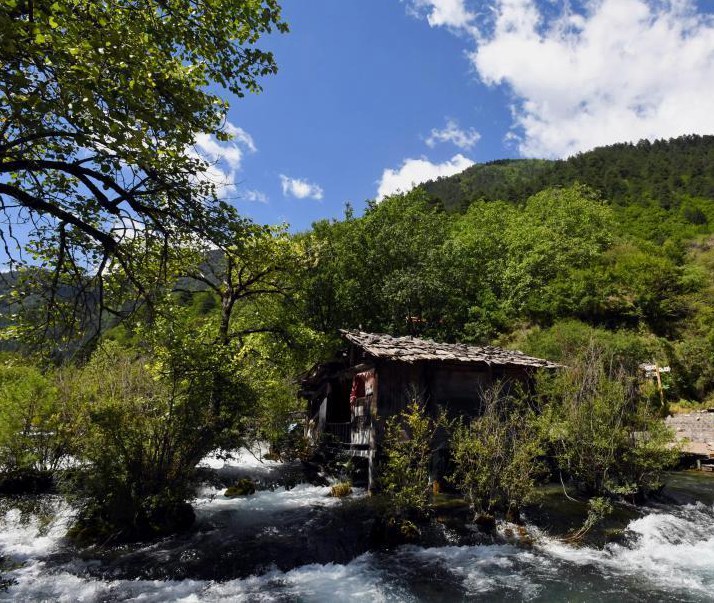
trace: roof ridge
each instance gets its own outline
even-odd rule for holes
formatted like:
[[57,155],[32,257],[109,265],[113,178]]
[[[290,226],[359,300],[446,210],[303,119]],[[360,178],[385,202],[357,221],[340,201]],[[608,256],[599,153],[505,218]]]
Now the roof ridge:
[[375,357],[397,358],[403,361],[410,362],[421,360],[431,360],[465,362],[483,362],[493,364],[554,368],[562,366],[547,360],[530,356],[519,350],[511,350],[495,346],[480,346],[459,342],[454,343],[438,342],[432,339],[420,338],[412,335],[400,336],[378,333],[371,333],[359,330],[340,329],[340,333],[347,339]]

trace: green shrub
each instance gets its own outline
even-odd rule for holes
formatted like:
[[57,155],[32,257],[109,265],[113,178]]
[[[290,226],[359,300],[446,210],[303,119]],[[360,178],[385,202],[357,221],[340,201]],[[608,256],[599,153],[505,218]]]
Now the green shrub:
[[587,507],[587,515],[581,527],[570,534],[565,540],[571,542],[579,540],[593,528],[601,522],[615,510],[612,503],[608,498],[602,497],[593,497],[588,500]]
[[240,420],[245,414],[251,396],[240,380],[236,379],[230,353],[219,346],[202,345],[200,338],[191,337],[174,323],[165,333],[165,339],[150,341],[151,347],[144,352],[121,349],[117,344],[111,343],[98,350],[86,366],[74,372],[65,385],[65,395],[75,400],[87,429],[78,455],[85,462],[66,482],[66,493],[81,506],[78,524],[73,534],[83,540],[130,540],[147,538],[189,527],[193,520],[193,514],[187,502],[193,495],[196,464],[210,451],[220,447],[229,447],[241,430]]
[[526,353],[539,357],[547,358],[568,365],[590,345],[594,345],[612,358],[613,362],[624,367],[628,372],[634,372],[640,363],[658,359],[666,360],[667,350],[664,340],[653,336],[623,329],[614,331],[591,326],[575,319],[564,319],[547,328],[536,328],[529,332],[520,340],[513,342]]
[[17,476],[22,474],[52,472],[56,470],[72,451],[82,431],[73,423],[71,407],[58,394],[55,373],[51,372],[45,375],[36,367],[25,364],[18,364],[19,360],[0,365],[0,474]]
[[512,517],[518,517],[518,508],[534,499],[536,480],[543,472],[542,464],[537,460],[543,451],[537,415],[529,404],[526,396],[516,388],[511,392],[504,383],[497,383],[492,387],[481,392],[481,412],[479,417],[458,426],[454,433],[451,445],[454,470],[451,480],[471,504],[477,515],[492,515],[498,512],[503,512]]
[[560,472],[571,479],[580,491],[589,496],[603,495],[640,497],[660,488],[662,472],[676,462],[679,453],[672,447],[673,435],[664,425],[657,409],[642,399],[637,379],[613,361],[613,357],[592,344],[578,357],[573,359],[569,368],[551,376],[542,375],[538,383],[538,392],[548,403],[544,405],[542,419],[552,454]]
[[384,439],[384,460],[380,468],[380,480],[381,489],[395,513],[426,513],[429,505],[431,493],[430,480],[430,465],[433,452],[433,443],[437,430],[443,423],[443,418],[433,419],[427,415],[424,404],[414,398],[407,408],[399,414],[389,418],[386,423]]

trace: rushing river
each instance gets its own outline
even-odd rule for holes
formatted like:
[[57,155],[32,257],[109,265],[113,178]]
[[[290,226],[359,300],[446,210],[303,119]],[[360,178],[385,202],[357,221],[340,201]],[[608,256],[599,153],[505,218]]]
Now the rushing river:
[[[15,581],[6,592],[0,592],[0,601],[316,601],[519,601],[714,601],[714,478],[707,475],[680,474],[671,476],[673,497],[692,503],[659,505],[629,523],[621,540],[601,548],[568,545],[528,527],[535,540],[533,544],[517,541],[465,546],[452,545],[426,548],[407,545],[390,552],[368,552],[350,557],[358,531],[351,533],[344,525],[361,519],[350,511],[339,518],[347,503],[327,497],[329,488],[298,484],[289,489],[274,485],[289,478],[289,467],[273,462],[262,463],[246,454],[231,463],[209,458],[205,464],[224,476],[250,475],[275,487],[248,497],[227,500],[217,488],[205,487],[196,500],[197,524],[192,533],[145,546],[116,548],[109,552],[77,551],[62,539],[73,513],[58,497],[45,497],[40,507],[29,510],[6,501],[0,509],[0,554],[6,558],[2,575]],[[334,546],[342,538],[353,546]],[[320,544],[331,538],[328,548]]]

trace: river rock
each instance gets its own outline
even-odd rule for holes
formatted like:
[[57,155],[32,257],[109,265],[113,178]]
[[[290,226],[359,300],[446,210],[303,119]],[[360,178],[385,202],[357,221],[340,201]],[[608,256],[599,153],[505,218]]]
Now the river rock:
[[256,492],[256,486],[255,482],[248,478],[244,478],[237,481],[234,485],[227,488],[224,494],[225,497],[230,498],[241,496],[251,495]]

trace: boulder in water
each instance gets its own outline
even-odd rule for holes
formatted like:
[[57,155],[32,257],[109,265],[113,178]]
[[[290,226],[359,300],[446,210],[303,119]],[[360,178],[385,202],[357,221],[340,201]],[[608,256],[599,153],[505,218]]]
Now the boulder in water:
[[0,474],[0,495],[37,494],[52,492],[55,488],[54,478],[51,472],[47,471],[39,471],[30,470],[26,471],[18,471],[4,474]]
[[489,514],[480,514],[475,518],[474,523],[483,533],[489,534],[493,534],[496,529],[496,521],[494,516]]
[[225,497],[232,498],[240,496],[253,495],[256,491],[256,484],[250,478],[244,478],[237,481],[234,485],[227,488],[224,494]]

